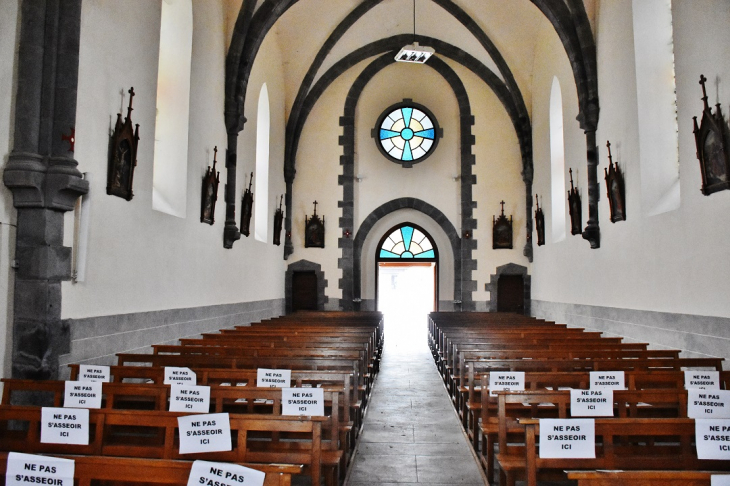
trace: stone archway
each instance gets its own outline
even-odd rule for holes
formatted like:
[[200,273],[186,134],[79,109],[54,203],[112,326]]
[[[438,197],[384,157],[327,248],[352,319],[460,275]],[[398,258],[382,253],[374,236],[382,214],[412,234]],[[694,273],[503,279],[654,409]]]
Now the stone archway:
[[490,303],[489,312],[497,312],[498,306],[498,284],[500,276],[521,276],[523,280],[524,290],[524,315],[531,315],[531,277],[527,271],[527,267],[512,263],[497,267],[495,274],[490,275],[490,283],[485,285],[486,290],[490,291]]

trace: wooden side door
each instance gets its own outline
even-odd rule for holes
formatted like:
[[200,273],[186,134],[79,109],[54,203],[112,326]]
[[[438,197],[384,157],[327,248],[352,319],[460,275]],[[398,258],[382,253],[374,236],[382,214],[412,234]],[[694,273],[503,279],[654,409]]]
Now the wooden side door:
[[318,306],[317,277],[314,271],[301,271],[292,273],[292,311],[305,310],[318,310]]
[[497,309],[498,312],[510,312],[524,314],[525,309],[524,306],[524,280],[522,275],[501,275],[498,280]]

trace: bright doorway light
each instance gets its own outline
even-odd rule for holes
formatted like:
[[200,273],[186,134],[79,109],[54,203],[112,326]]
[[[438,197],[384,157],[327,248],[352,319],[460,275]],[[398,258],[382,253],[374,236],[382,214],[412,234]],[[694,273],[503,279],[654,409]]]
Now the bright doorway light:
[[384,313],[386,339],[400,352],[411,352],[426,345],[427,333],[427,314],[435,310],[435,263],[381,263],[378,267],[378,310]]

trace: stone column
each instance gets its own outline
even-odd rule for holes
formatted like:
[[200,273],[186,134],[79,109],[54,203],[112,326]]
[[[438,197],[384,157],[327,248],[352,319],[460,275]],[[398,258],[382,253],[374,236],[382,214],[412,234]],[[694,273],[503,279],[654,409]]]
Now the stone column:
[[3,175],[4,184],[12,190],[17,217],[16,261],[18,265],[15,280],[13,328],[12,378],[52,379],[58,377],[58,355],[69,351],[68,333],[61,323],[61,281],[71,279],[71,249],[63,246],[63,213],[73,209],[77,198],[88,191],[88,184],[83,178],[73,157],[73,141],[71,136],[75,126],[80,28],[81,0],[24,0],[21,7],[21,30],[18,61],[14,146]]

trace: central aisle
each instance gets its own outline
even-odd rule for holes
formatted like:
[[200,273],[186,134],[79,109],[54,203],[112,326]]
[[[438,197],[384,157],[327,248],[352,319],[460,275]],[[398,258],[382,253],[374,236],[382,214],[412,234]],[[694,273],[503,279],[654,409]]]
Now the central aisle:
[[386,317],[385,343],[379,372],[365,417],[363,430],[346,486],[391,485],[406,486],[414,484],[483,486],[486,481],[468,443],[428,348],[425,329],[427,325],[420,317],[417,327],[399,325],[404,322],[388,324]]

